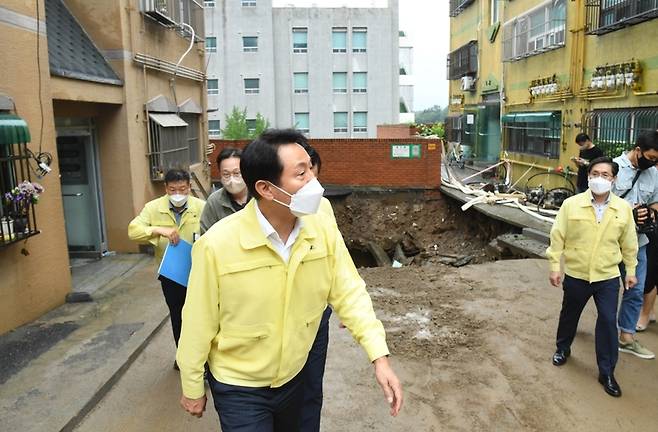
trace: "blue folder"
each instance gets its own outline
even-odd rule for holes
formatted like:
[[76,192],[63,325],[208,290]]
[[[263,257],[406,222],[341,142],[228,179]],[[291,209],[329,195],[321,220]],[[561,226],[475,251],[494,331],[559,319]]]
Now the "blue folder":
[[176,246],[170,243],[166,249],[158,271],[159,274],[181,285],[186,286],[188,285],[188,280],[191,269],[191,257],[192,245],[189,243],[181,239]]

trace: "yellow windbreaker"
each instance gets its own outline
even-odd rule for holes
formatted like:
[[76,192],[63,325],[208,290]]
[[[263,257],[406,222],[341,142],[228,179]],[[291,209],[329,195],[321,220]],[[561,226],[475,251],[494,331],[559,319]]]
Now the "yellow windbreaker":
[[130,222],[128,229],[129,239],[143,243],[151,243],[155,248],[155,255],[158,261],[161,259],[168,244],[168,238],[153,234],[153,227],[178,227],[180,238],[190,243],[193,243],[193,234],[200,232],[200,217],[206,201],[190,196],[187,203],[188,208],[182,215],[180,225],[176,225],[176,220],[171,210],[168,194],[147,203],[141,213]]
[[560,271],[560,260],[564,255],[565,272],[568,276],[591,282],[595,282],[614,278],[620,275],[618,264],[624,262],[627,274],[634,277],[637,264],[638,241],[631,207],[627,202],[611,193],[610,201],[601,223],[597,223],[590,192],[587,191],[565,200],[560,209],[550,233],[550,245],[546,252],[550,265],[551,271]]
[[325,211],[302,218],[303,226],[293,246],[288,264],[283,261],[264,234],[257,220],[254,199],[243,210],[223,219],[211,227],[193,246],[192,267],[183,314],[182,332],[177,353],[177,361],[180,367],[183,393],[188,398],[200,398],[204,393],[203,371],[206,358],[214,378],[223,383],[251,387],[280,387],[296,376],[302,369],[317,333],[322,314],[329,303],[372,360],[389,354],[382,323],[376,318],[370,298],[335,224]]

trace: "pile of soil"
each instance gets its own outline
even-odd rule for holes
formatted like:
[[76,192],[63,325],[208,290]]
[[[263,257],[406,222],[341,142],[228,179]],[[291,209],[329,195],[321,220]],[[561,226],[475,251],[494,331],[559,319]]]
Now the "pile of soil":
[[463,212],[457,202],[445,197],[427,198],[423,192],[355,192],[345,198],[332,200],[338,225],[350,250],[368,252],[368,242],[376,242],[393,258],[396,244],[400,244],[406,256],[415,257],[414,264],[421,264],[441,255],[472,256],[472,264],[491,260],[486,253],[486,246],[498,235],[513,230],[511,226],[488,218],[473,209]]

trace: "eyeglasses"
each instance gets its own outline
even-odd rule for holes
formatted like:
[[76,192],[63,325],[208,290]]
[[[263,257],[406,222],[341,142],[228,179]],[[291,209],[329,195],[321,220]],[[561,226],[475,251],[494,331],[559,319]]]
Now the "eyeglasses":
[[235,171],[233,172],[222,172],[221,174],[221,178],[228,181],[229,180],[233,177],[237,179],[241,179],[242,177],[240,172]]
[[615,177],[607,173],[603,173],[593,172],[589,174],[590,179],[591,178],[599,178],[599,177],[603,178],[607,180],[611,180]]

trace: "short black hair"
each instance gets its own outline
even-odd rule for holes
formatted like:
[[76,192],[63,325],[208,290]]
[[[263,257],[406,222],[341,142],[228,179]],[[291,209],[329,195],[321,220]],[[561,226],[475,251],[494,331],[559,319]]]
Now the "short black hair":
[[311,160],[312,166],[317,166],[318,170],[318,174],[320,172],[322,163],[320,156],[316,149],[309,144],[307,139],[302,143],[299,144],[305,149]]
[[636,140],[636,146],[640,148],[642,151],[653,150],[658,151],[658,131],[651,131],[639,135]]
[[603,163],[611,165],[613,174],[613,176],[617,176],[617,175],[619,171],[619,165],[615,162],[609,157],[605,156],[601,156],[601,157],[596,158],[591,161],[590,162],[588,166],[588,175],[592,170],[595,165],[601,164]]
[[260,180],[267,181],[275,185],[279,185],[283,169],[283,165],[278,155],[278,148],[282,145],[296,143],[302,146],[307,141],[303,134],[294,129],[268,129],[262,133],[259,137],[246,146],[242,154],[240,162],[240,168],[242,176],[247,186],[250,195],[257,198],[260,198],[255,188],[256,182]]
[[589,141],[591,141],[589,136],[585,133],[580,133],[576,135],[575,142],[579,144]]
[[237,148],[231,147],[225,147],[225,148],[221,150],[221,151],[217,157],[216,162],[218,167],[218,169],[222,161],[233,157],[240,158],[242,154],[242,150]]
[[190,175],[188,171],[180,168],[174,168],[167,171],[165,175],[164,180],[165,184],[181,181],[185,181],[189,183],[191,179]]

